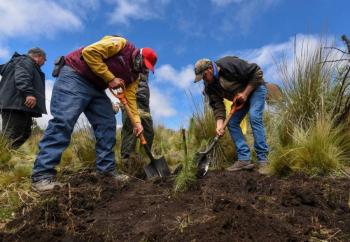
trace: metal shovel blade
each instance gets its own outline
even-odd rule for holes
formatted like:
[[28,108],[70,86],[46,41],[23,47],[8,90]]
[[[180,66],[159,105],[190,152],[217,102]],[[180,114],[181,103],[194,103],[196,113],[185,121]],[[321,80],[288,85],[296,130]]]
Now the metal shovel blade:
[[221,136],[216,136],[213,141],[209,144],[206,150],[202,152],[197,152],[195,158],[196,163],[197,161],[197,174],[196,174],[198,178],[202,178],[207,174],[209,167],[210,163],[210,159],[208,157],[209,154],[218,142],[220,137]]
[[149,178],[154,177],[158,177],[159,175],[159,174],[153,163],[151,161],[151,163],[144,167],[144,171],[145,171],[147,177]]
[[147,177],[157,177],[155,176],[163,177],[170,176],[171,174],[168,166],[166,161],[164,157],[161,157],[157,159],[153,159],[146,167],[144,167],[145,174],[146,172]]
[[209,168],[210,160],[208,159],[207,152],[198,152],[196,155],[196,160],[198,163],[197,167],[197,171],[196,176],[199,178],[203,178],[207,173]]

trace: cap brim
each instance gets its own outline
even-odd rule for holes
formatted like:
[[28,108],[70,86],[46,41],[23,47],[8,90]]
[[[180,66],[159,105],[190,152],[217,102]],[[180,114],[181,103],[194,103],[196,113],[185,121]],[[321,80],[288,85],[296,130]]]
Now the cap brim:
[[154,73],[154,67],[148,60],[144,59],[144,61],[146,68],[150,70]]
[[196,75],[194,81],[194,83],[201,81],[203,78],[203,73]]

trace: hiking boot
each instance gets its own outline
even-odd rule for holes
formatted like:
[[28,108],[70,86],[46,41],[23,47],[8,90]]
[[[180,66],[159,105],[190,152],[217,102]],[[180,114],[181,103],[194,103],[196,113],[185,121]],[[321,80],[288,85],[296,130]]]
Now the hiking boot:
[[109,172],[105,173],[97,172],[97,176],[100,178],[105,179],[103,178],[108,178],[108,179],[110,178],[116,181],[121,182],[126,182],[131,178],[127,175],[121,174],[117,174],[114,172]]
[[260,161],[258,162],[259,164],[258,172],[263,175],[268,175],[269,173],[269,169],[268,162],[266,161]]
[[235,171],[246,170],[250,170],[254,169],[255,165],[256,164],[251,163],[251,161],[247,160],[245,161],[237,161],[231,166],[225,169],[228,171]]
[[32,189],[37,192],[41,192],[50,191],[54,189],[56,187],[60,187],[64,186],[64,184],[59,182],[55,182],[51,179],[44,179],[34,182],[32,182]]

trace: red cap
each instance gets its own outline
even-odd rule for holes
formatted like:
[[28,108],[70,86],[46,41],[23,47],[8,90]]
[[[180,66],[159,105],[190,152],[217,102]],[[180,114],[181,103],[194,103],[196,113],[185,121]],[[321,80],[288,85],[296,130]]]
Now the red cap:
[[149,48],[142,48],[141,51],[142,56],[145,64],[146,68],[150,70],[154,73],[154,67],[157,61],[157,55],[155,51],[153,49]]

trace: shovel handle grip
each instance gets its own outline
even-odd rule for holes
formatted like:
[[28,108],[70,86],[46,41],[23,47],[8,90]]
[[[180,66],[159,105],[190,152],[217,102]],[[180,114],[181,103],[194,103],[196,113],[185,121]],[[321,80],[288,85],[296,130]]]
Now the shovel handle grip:
[[[126,98],[124,92],[121,92],[115,93],[113,89],[111,88],[109,88],[109,89],[113,96],[114,96],[119,99],[121,103],[122,103],[127,114],[131,122],[133,127],[137,126],[136,125],[136,123],[134,119]],[[146,146],[147,142],[142,132],[139,136],[141,144]]]

